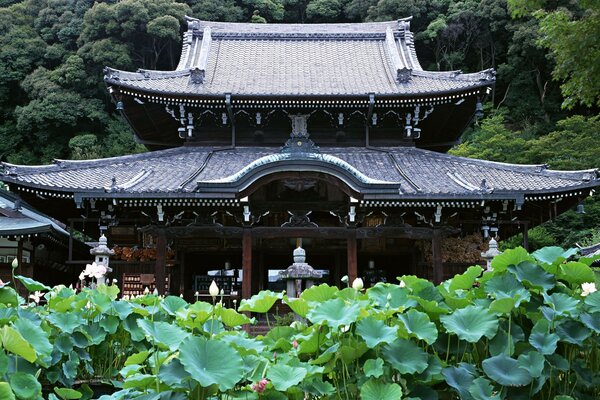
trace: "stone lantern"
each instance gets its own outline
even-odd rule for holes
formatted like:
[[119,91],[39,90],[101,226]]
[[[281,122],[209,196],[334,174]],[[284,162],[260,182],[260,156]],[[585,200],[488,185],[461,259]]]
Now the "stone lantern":
[[293,264],[284,271],[279,272],[281,278],[287,281],[287,291],[288,297],[293,298],[298,297],[302,291],[302,290],[310,288],[314,284],[314,280],[322,278],[322,273],[313,269],[310,265],[306,263],[306,251],[299,245],[293,252]]
[[[96,265],[103,265],[106,269],[106,274],[107,274],[113,271],[109,266],[109,260],[110,256],[114,255],[115,251],[108,248],[107,243],[107,239],[103,233],[99,239],[98,245],[90,250],[90,254],[96,256],[94,261]],[[106,275],[97,278],[97,284],[106,284]]]
[[488,244],[488,250],[485,252],[481,252],[481,256],[486,262],[487,266],[486,270],[490,271],[491,269],[492,271],[491,263],[492,259],[496,256],[500,254],[502,254],[502,252],[498,250],[498,244],[495,238],[491,238]]

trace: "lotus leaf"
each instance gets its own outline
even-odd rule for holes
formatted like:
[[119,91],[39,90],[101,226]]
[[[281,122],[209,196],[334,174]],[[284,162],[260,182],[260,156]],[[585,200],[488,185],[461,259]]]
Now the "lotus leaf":
[[384,361],[380,358],[375,359],[368,359],[364,364],[364,372],[366,377],[372,377],[377,378],[383,375],[384,371],[383,370]]
[[406,288],[402,288],[397,285],[379,283],[367,291],[368,298],[379,308],[385,308],[387,306],[393,309],[405,309],[416,306],[417,304],[415,300],[409,297],[409,292]]
[[553,333],[549,333],[549,325],[548,321],[544,320],[540,320],[534,326],[531,334],[529,338],[529,343],[537,350],[544,355],[548,355],[553,354],[556,349],[559,339],[558,335]]
[[189,333],[183,330],[177,326],[166,322],[153,322],[153,321],[141,319],[137,321],[138,326],[143,330],[148,340],[162,349],[169,349],[173,351],[177,349],[180,343],[189,336]]
[[524,261],[534,262],[535,260],[523,247],[518,247],[513,249],[509,249],[498,255],[494,257],[491,263],[494,272],[501,272],[507,269],[509,265],[517,265]]
[[179,297],[175,296],[168,296],[164,299],[163,299],[160,305],[161,308],[170,315],[174,316],[179,310],[184,308],[189,304],[185,300]]
[[20,356],[30,362],[34,362],[37,358],[35,350],[27,340],[25,340],[21,334],[13,328],[9,326],[4,326],[0,331],[0,340],[3,348],[12,353]]
[[592,269],[587,265],[583,263],[579,262],[568,262],[568,263],[560,265],[558,277],[560,279],[566,281],[574,287],[576,287],[586,282],[595,282],[595,275]]
[[332,299],[339,290],[336,286],[330,286],[325,283],[320,285],[311,287],[302,292],[300,298],[306,301],[323,302]]
[[157,378],[153,375],[137,373],[127,377],[123,383],[123,388],[146,389],[151,386],[154,385]]
[[340,298],[326,301],[321,304],[317,307],[310,310],[306,317],[314,324],[323,323],[327,323],[327,325],[333,329],[337,329],[343,325],[348,325],[356,321],[361,307],[355,303],[347,304]]
[[527,370],[519,366],[518,361],[504,354],[499,354],[483,361],[482,364],[483,369],[487,376],[499,384],[506,386],[525,386],[531,383],[533,378]]
[[79,312],[67,312],[65,313],[53,313],[48,316],[47,320],[59,328],[64,332],[72,334],[76,328],[84,324],[84,320]]
[[149,355],[149,351],[140,351],[142,352],[135,353],[130,355],[126,360],[124,364],[126,366],[141,364],[147,359]]
[[464,290],[471,289],[474,283],[478,276],[482,273],[483,269],[479,266],[470,266],[463,274],[459,275],[455,275],[450,281],[449,290],[454,291],[460,289]]
[[20,372],[16,372],[11,374],[9,379],[12,390],[18,399],[26,400],[39,398],[41,394],[42,387],[34,375],[28,373]]
[[400,386],[396,384],[385,383],[375,379],[370,379],[362,385],[360,391],[360,395],[362,400],[371,400],[394,399],[400,399],[402,396],[402,390]]
[[460,395],[461,399],[468,400],[472,400],[473,398],[469,391],[469,389],[477,375],[475,369],[471,364],[461,363],[456,367],[452,367],[444,368],[442,372],[446,382],[449,386],[455,389]]
[[158,377],[160,380],[172,388],[184,388],[189,387],[189,380],[191,377],[189,373],[185,369],[181,363],[178,359],[174,359],[169,362],[161,365],[159,370]]
[[574,320],[569,319],[561,321],[556,327],[556,332],[562,341],[574,344],[581,346],[583,343],[592,333],[589,329],[579,322]]
[[424,372],[428,365],[428,356],[423,350],[414,343],[410,341],[402,339],[398,339],[392,343],[384,346],[381,351],[383,358],[393,366],[396,370],[402,374],[411,374]]
[[4,400],[15,400],[15,397],[13,392],[10,387],[9,383],[5,382],[0,382],[0,398]]
[[407,312],[398,316],[399,320],[403,323],[404,328],[408,334],[421,340],[423,340],[429,344],[434,343],[438,336],[438,332],[435,324],[431,322],[428,315],[422,312],[411,309]]
[[82,397],[82,393],[76,390],[68,388],[60,388],[54,387],[54,391],[61,399],[66,400],[74,400],[79,399]]
[[100,326],[106,333],[110,334],[114,334],[117,330],[120,322],[118,318],[114,316],[108,315],[105,316],[105,317],[100,320]]
[[291,299],[286,296],[283,297],[283,302],[291,308],[293,312],[299,315],[300,317],[305,318],[310,308],[308,302],[301,298]]
[[533,378],[539,378],[542,374],[544,368],[545,360],[543,355],[535,351],[530,351],[530,352],[519,355],[517,362],[519,367],[526,369]]
[[397,338],[398,331],[398,327],[387,326],[384,322],[373,317],[369,317],[359,320],[356,326],[356,333],[364,339],[369,348],[374,348],[381,343],[390,343]]
[[180,357],[180,362],[191,376],[195,380],[203,387],[207,387],[216,384],[218,385],[220,390],[224,391],[233,388],[240,380],[244,373],[243,361],[240,355],[231,347],[225,343],[217,340],[209,340],[202,337],[189,336],[179,345]]
[[497,318],[484,308],[477,306],[469,306],[465,308],[457,310],[452,315],[444,315],[440,317],[442,323],[448,332],[456,334],[462,340],[474,343],[479,341],[484,336],[490,338],[494,337],[498,328],[498,322]]
[[486,378],[480,377],[473,380],[468,390],[474,400],[500,400],[501,398],[499,393],[494,394],[494,389],[490,382]]
[[600,312],[600,291],[597,291],[592,293],[585,297],[584,303],[589,311],[589,312],[593,313]]
[[598,312],[591,314],[583,313],[580,315],[580,319],[586,326],[592,330],[597,333],[600,333],[600,313]]
[[291,366],[280,363],[268,368],[267,377],[272,383],[275,389],[281,391],[285,392],[291,387],[299,384],[305,377],[307,373],[306,368]]
[[[53,347],[49,340],[48,333],[27,319],[22,318],[15,321],[14,326],[23,338],[30,344],[31,344],[40,358],[48,357],[52,354]],[[49,360],[45,360],[45,362],[49,362]]]
[[548,246],[541,249],[537,250],[531,254],[535,259],[541,263],[547,264],[551,265],[557,262],[561,262],[566,259],[576,254],[578,250],[575,248],[573,248],[566,250],[560,247],[554,246]]
[[51,288],[31,278],[19,275],[15,275],[14,278],[18,280],[26,287],[29,292],[42,291],[49,291],[52,289]]
[[496,313],[503,314],[510,314],[515,307],[516,302],[514,298],[500,298],[502,299],[497,299],[492,302],[489,306],[489,310]]
[[282,298],[282,293],[275,293],[271,291],[267,290],[266,291],[262,291],[258,294],[253,296],[249,299],[243,299],[238,309],[240,311],[247,311],[252,312],[265,313],[271,309],[277,300]]
[[536,288],[540,288],[546,291],[552,289],[556,283],[555,276],[547,272],[539,265],[528,261],[524,261],[515,266],[509,266],[508,269],[518,277],[516,278],[527,286]]
[[575,316],[578,314],[577,306],[578,304],[578,300],[573,298],[566,294],[562,293],[554,293],[550,295],[544,294],[544,302],[552,308],[556,314],[566,316],[570,315]]

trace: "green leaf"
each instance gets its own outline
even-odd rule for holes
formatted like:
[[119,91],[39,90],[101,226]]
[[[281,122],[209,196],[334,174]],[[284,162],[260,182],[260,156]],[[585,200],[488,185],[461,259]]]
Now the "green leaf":
[[567,259],[573,255],[577,254],[577,248],[572,248],[565,251],[563,248],[555,246],[547,246],[532,253],[532,255],[535,259],[541,263],[552,265],[553,264],[560,259]]
[[289,366],[281,362],[270,367],[267,372],[267,377],[272,383],[275,389],[282,392],[287,391],[291,387],[299,384],[305,377],[307,373],[306,368]]
[[221,320],[226,326],[230,327],[234,327],[242,325],[251,323],[253,321],[246,316],[237,312],[233,309],[221,309],[220,316]]
[[0,399],[7,400],[16,400],[13,392],[8,382],[0,382]]
[[543,355],[535,351],[530,351],[530,352],[522,354],[518,357],[517,362],[518,366],[528,371],[530,375],[534,378],[539,378],[542,374],[544,368],[545,360]]
[[111,285],[101,284],[96,287],[95,291],[104,295],[108,296],[112,302],[113,301],[116,300],[120,291],[119,287],[116,285]]
[[568,262],[568,263],[560,265],[558,277],[560,279],[568,282],[573,287],[579,286],[583,283],[588,282],[595,282],[595,275],[593,271],[590,267],[583,263],[579,262]]
[[474,400],[500,400],[501,398],[499,393],[494,394],[494,389],[490,382],[486,378],[480,377],[473,380],[468,390]]
[[356,328],[356,333],[364,339],[369,348],[374,348],[381,343],[391,343],[397,338],[398,328],[397,326],[393,327],[387,326],[383,321],[375,319],[374,317],[367,317],[358,321]]
[[113,301],[110,310],[107,312],[111,315],[117,316],[120,320],[124,320],[133,312],[133,308],[128,302],[124,301]]
[[388,304],[390,308],[404,310],[417,305],[417,302],[409,296],[411,292],[406,288],[402,288],[397,285],[379,283],[367,290],[367,294],[370,300],[379,308],[385,308]]
[[99,323],[100,327],[107,333],[110,334],[114,334],[117,330],[120,322],[118,318],[118,317],[110,315],[106,315],[101,319]]
[[138,326],[143,330],[148,340],[162,349],[170,349],[171,351],[175,351],[183,340],[187,338],[190,334],[177,326],[166,322],[155,322],[143,319],[139,319],[137,322]]
[[533,378],[526,369],[520,367],[517,360],[511,358],[505,354],[501,354],[487,359],[482,362],[482,366],[484,371],[491,379],[500,384],[506,386],[526,386],[531,382]]
[[592,293],[585,297],[584,303],[587,307],[589,311],[589,312],[593,313],[600,312],[600,291],[597,291]]
[[597,312],[592,314],[582,313],[579,318],[586,326],[592,330],[597,333],[600,333],[600,313]]
[[444,376],[446,383],[460,394],[460,398],[464,400],[472,400],[473,398],[469,391],[470,387],[474,381],[476,374],[475,369],[471,364],[461,363],[456,367],[443,368],[442,375]]
[[524,261],[529,261],[533,262],[534,258],[522,247],[518,247],[513,249],[509,249],[505,251],[501,254],[496,256],[492,261],[491,266],[495,272],[501,272],[507,269],[509,265],[517,265]]
[[84,319],[81,316],[78,312],[68,312],[64,313],[54,313],[48,316],[47,320],[59,328],[64,332],[72,334],[75,329],[85,323]]
[[554,353],[557,347],[559,339],[558,335],[553,333],[549,333],[547,328],[548,324],[546,320],[541,320],[544,327],[540,327],[539,322],[535,325],[529,338],[529,343],[537,350],[544,355],[549,355]]
[[401,387],[397,384],[384,383],[374,379],[370,379],[362,385],[360,391],[360,395],[362,400],[371,400],[394,399],[400,399],[402,396],[402,391]]
[[547,272],[540,266],[531,262],[525,262],[520,263],[516,266],[509,266],[508,269],[516,275],[518,280],[528,286],[536,288],[540,288],[547,291],[553,288],[556,283],[555,277]]
[[181,363],[178,359],[174,359],[166,364],[162,364],[159,371],[158,378],[163,382],[173,388],[189,388],[189,381],[191,377],[189,373],[185,369]]
[[332,287],[325,283],[317,286],[313,286],[310,288],[305,290],[300,296],[300,298],[306,301],[323,302],[332,299],[339,290],[337,287],[333,286]]
[[146,351],[140,351],[142,352],[135,353],[129,356],[126,360],[124,364],[126,366],[141,364],[146,360],[150,352]]
[[477,278],[482,273],[483,269],[479,266],[470,266],[464,273],[460,275],[455,275],[450,281],[450,285],[449,290],[453,292],[460,289],[465,290],[471,289],[473,286],[473,284]]
[[313,324],[325,323],[333,329],[337,329],[343,325],[348,325],[356,321],[361,307],[355,303],[348,305],[341,299],[333,299],[325,302],[316,307],[312,308],[307,315],[307,317]]
[[410,335],[431,344],[435,342],[438,336],[438,332],[435,324],[431,322],[428,315],[422,312],[412,309],[407,312],[398,316],[399,320],[404,324],[404,328],[407,332]]
[[20,372],[16,372],[10,375],[10,385],[14,393],[18,399],[24,400],[37,399],[41,394],[41,385],[38,381],[34,375],[28,373]]
[[137,373],[138,374],[129,375],[126,380],[124,380],[123,384],[123,388],[126,389],[131,388],[135,389],[142,390],[146,389],[155,384],[157,377],[153,375]]
[[49,335],[41,327],[36,325],[28,319],[22,318],[15,321],[14,326],[21,335],[28,343],[32,345],[39,357],[49,356],[52,353],[53,347],[49,340]]
[[175,316],[178,311],[188,305],[188,304],[185,300],[177,296],[168,296],[164,299],[163,299],[160,305],[162,309],[166,311],[170,315]]
[[440,319],[447,332],[456,334],[461,340],[465,340],[472,343],[478,342],[484,336],[491,339],[496,334],[498,327],[498,322],[497,318],[484,308],[479,306],[469,306],[463,309],[456,310],[453,314],[440,316]]
[[82,393],[73,389],[67,388],[60,388],[54,387],[54,391],[61,399],[66,400],[74,400],[79,399],[82,397]]
[[18,280],[26,287],[29,292],[42,291],[49,291],[52,289],[51,288],[31,278],[19,275],[15,275],[14,278]]
[[531,296],[529,291],[520,283],[512,273],[505,272],[501,274],[495,274],[491,279],[486,282],[485,287],[486,292],[493,295],[495,299],[499,300],[500,299],[509,298],[515,300],[515,305],[517,308],[522,301],[527,302],[529,301]]
[[556,332],[562,341],[574,344],[581,346],[583,343],[592,333],[589,329],[579,322],[575,320],[569,320],[562,320],[556,328]]
[[548,295],[544,293],[543,297],[546,304],[547,304],[554,310],[556,314],[565,316],[578,314],[577,306],[579,301],[566,294],[562,293],[555,293]]
[[511,298],[502,298],[494,300],[490,305],[488,309],[492,312],[502,314],[506,314],[511,313],[515,306],[515,299]]
[[238,309],[240,311],[245,311],[261,313],[265,313],[271,309],[277,300],[282,298],[282,293],[275,293],[266,289],[258,294],[253,296],[249,299],[244,299],[242,300]]
[[186,371],[203,387],[207,387],[215,384],[219,385],[219,390],[224,391],[233,388],[242,378],[244,374],[244,366],[243,361],[239,354],[233,348],[222,342],[215,340],[208,340],[202,337],[198,337],[190,336],[183,341],[179,347],[180,353],[180,361],[183,365]]
[[303,299],[299,298],[294,299],[294,298],[291,299],[286,296],[283,297],[283,302],[291,308],[293,312],[299,315],[300,317],[305,318],[307,314],[310,309],[308,302]]
[[411,374],[424,372],[428,365],[428,355],[421,348],[411,341],[402,339],[398,339],[392,343],[384,346],[381,352],[383,358],[402,374]]
[[11,287],[7,286],[3,286],[5,287],[0,288],[0,304],[6,304],[6,305],[10,304],[14,306],[17,302],[17,294],[15,290]]
[[0,338],[3,348],[12,353],[20,356],[30,362],[34,362],[37,358],[35,350],[30,343],[26,341],[20,333],[10,326],[4,326],[0,331]]
[[372,377],[377,378],[383,375],[384,371],[383,370],[384,361],[380,358],[375,359],[368,359],[364,364],[364,373],[366,377]]

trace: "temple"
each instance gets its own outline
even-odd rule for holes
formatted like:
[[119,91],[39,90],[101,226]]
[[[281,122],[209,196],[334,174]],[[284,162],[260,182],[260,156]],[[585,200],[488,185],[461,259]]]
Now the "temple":
[[474,73],[424,71],[418,61],[409,19],[386,22],[350,24],[257,24],[208,22],[189,18],[179,63],[175,71],[138,70],[134,73],[105,68],[105,81],[117,109],[132,127],[136,141],[147,146],[150,152],[113,158],[82,161],[57,160],[50,166],[24,166],[5,163],[1,179],[30,203],[69,223],[72,230],[103,231],[117,254],[111,264],[126,293],[134,294],[151,284],[159,290],[190,297],[204,296],[213,278],[231,299],[247,297],[261,289],[285,289],[280,273],[290,265],[292,251],[300,238],[308,256],[306,262],[319,271],[321,281],[339,285],[341,276],[365,277],[369,285],[379,281],[394,282],[397,275],[414,274],[439,282],[480,259],[489,237],[510,236],[550,219],[581,202],[599,182],[597,170],[552,171],[545,165],[514,165],[452,156],[444,153],[459,141],[463,130],[484,111],[482,105],[496,81],[493,69]]

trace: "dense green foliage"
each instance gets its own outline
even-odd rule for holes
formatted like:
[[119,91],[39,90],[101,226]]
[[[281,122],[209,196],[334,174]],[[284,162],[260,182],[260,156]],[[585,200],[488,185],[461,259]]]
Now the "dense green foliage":
[[[406,398],[428,400],[456,398],[471,400],[494,399],[597,399],[600,394],[600,308],[600,278],[590,266],[592,258],[570,259],[576,251],[549,246],[529,255],[522,247],[507,251],[492,260],[493,271],[484,272],[478,265],[435,287],[431,282],[411,276],[399,277],[400,285],[381,283],[364,291],[357,286],[341,289],[324,284],[307,289],[296,299],[266,290],[241,303],[238,310],[223,307],[217,295],[211,303],[201,302],[190,304],[178,297],[141,296],[134,299],[118,299],[119,287],[102,285],[79,292],[62,286],[51,289],[27,277],[13,277],[35,294],[27,305],[10,286],[0,287],[0,394],[2,399],[39,399],[43,393],[48,399],[89,399],[92,395],[88,382],[99,378],[115,387],[110,399],[343,399],[386,400]],[[250,337],[241,327],[254,321],[239,312],[267,313],[280,298],[292,308],[298,319],[287,326],[274,327],[264,336]],[[42,297],[47,301],[43,306],[36,304]]]
[[[509,162],[546,163],[553,168],[588,168],[600,166],[594,156],[600,142],[597,108],[600,97],[600,43],[597,39],[600,31],[599,2],[592,0],[575,2],[566,0],[258,0],[136,0],[94,2],[90,0],[0,0],[0,126],[0,160],[28,164],[46,163],[55,158],[94,158],[144,151],[133,142],[131,132],[122,119],[116,117],[102,81],[103,66],[134,70],[138,68],[173,69],[179,57],[181,32],[185,29],[184,14],[210,20],[266,22],[353,22],[387,20],[411,16],[418,54],[424,68],[434,70],[461,69],[468,73],[491,67],[497,68],[497,85],[489,100],[486,117],[466,133],[463,144],[455,150],[456,154]],[[566,241],[567,234],[550,237],[549,241],[568,245],[591,239],[588,232]]]

